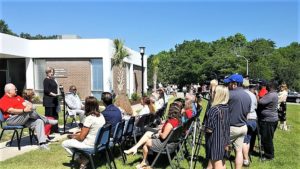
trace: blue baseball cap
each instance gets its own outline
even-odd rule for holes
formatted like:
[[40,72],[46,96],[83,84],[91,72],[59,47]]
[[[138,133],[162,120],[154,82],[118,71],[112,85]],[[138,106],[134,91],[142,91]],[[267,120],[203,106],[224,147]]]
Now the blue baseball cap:
[[225,79],[224,78],[224,83],[228,83],[232,82],[243,83],[243,76],[239,74],[232,74],[232,75]]

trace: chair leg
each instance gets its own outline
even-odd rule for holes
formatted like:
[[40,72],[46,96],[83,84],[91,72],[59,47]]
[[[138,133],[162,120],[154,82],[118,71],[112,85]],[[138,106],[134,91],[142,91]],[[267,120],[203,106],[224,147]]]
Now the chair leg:
[[[22,149],[20,148],[21,136],[20,138],[21,134],[20,133],[20,137],[17,131],[16,132],[17,140],[18,150]],[[23,130],[22,128],[21,132],[22,134],[22,130]]]
[[95,166],[92,155],[89,155],[89,160],[91,164],[92,169],[95,169]]
[[2,138],[3,134],[5,130],[3,128],[0,136],[0,141]]
[[107,149],[105,151],[106,155],[106,159],[109,165],[110,169],[112,169],[112,168],[109,155]]
[[75,157],[76,151],[75,151],[72,156],[71,163],[71,169],[73,169],[73,168],[75,164],[73,163],[75,163],[74,159]]
[[10,145],[11,146],[14,138],[17,132],[17,130],[15,129],[11,138]]
[[161,150],[156,156],[151,165],[151,168],[154,168],[154,166],[161,153]]
[[125,156],[124,158],[125,155],[123,151],[122,144],[121,143],[117,143],[119,144],[119,148],[121,156],[122,156],[123,163],[124,165],[126,161],[125,160]]
[[116,169],[117,169],[114,159],[113,155],[109,148],[108,147],[108,151],[111,161],[112,161],[115,168]]

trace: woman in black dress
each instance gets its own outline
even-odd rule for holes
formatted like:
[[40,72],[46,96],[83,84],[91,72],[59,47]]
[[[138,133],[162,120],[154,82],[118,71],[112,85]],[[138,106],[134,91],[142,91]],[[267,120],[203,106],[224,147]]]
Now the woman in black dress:
[[[58,120],[58,116],[57,107],[59,105],[58,100],[58,86],[55,80],[54,79],[54,70],[52,67],[48,67],[45,72],[46,72],[46,77],[43,82],[44,90],[43,105],[45,108],[45,116],[53,117],[54,119]],[[53,127],[52,125],[51,132],[59,133],[58,132],[58,125],[54,125]]]
[[225,154],[225,150],[230,144],[230,128],[229,109],[227,103],[229,99],[229,91],[227,87],[220,85],[218,85],[215,89],[211,107],[207,113],[207,117],[205,120],[206,132],[205,136],[206,140],[206,157],[209,161],[207,169],[221,169],[225,168],[225,162],[224,158]]

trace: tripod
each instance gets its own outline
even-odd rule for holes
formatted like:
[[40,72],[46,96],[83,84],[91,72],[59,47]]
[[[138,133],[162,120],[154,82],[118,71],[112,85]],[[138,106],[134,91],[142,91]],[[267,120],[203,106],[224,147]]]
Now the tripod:
[[65,98],[65,94],[64,89],[62,85],[59,85],[59,89],[61,94],[63,105],[63,110],[62,108],[63,116],[63,124],[64,122],[63,127],[63,132],[60,134],[62,134],[71,133],[67,131],[66,133],[66,121],[67,123],[66,114],[66,109]]

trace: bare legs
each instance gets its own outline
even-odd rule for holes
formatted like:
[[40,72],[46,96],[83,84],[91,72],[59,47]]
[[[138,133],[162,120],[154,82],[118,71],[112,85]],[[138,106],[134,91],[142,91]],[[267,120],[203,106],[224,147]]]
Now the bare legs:
[[138,148],[146,143],[147,143],[148,140],[150,140],[153,133],[154,132],[148,131],[147,131],[138,142],[138,143],[128,150],[123,151],[127,154],[131,154],[131,153],[135,154],[136,153]]
[[208,164],[207,169],[226,169],[225,160],[216,160],[218,161],[213,160],[209,160]]
[[242,169],[243,162],[243,158],[242,147],[237,148],[235,149],[236,153],[235,164],[235,169]]

